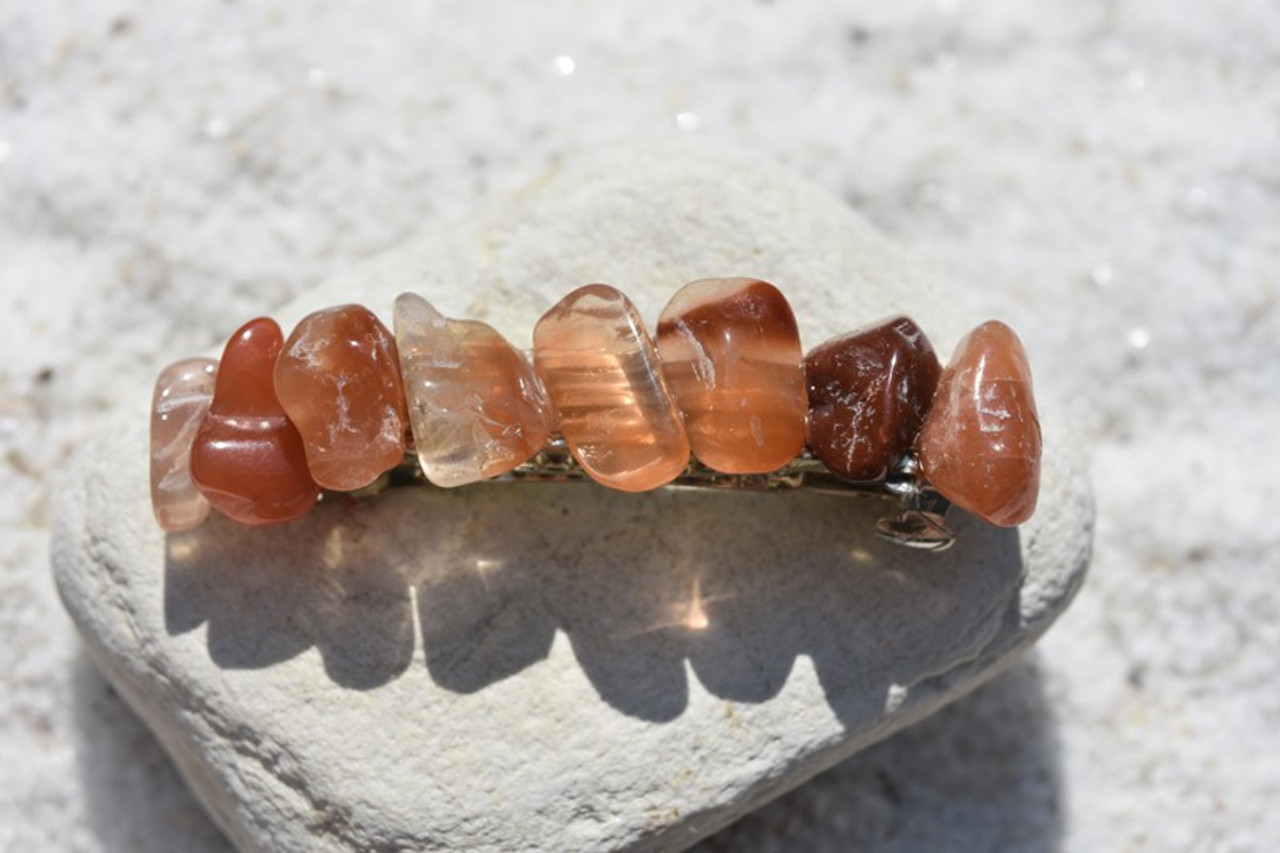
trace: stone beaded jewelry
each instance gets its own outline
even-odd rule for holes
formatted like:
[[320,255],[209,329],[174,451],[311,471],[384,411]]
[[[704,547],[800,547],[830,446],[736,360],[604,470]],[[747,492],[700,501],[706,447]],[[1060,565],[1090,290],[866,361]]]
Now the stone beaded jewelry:
[[894,317],[823,343],[804,356],[794,315],[780,290],[763,280],[728,278],[692,281],[667,303],[652,340],[630,300],[613,287],[595,283],[573,291],[544,315],[534,329],[533,363],[485,322],[445,318],[420,296],[404,293],[394,303],[394,335],[366,308],[350,304],[311,313],[285,338],[269,318],[251,320],[232,335],[219,362],[202,358],[183,360],[163,370],[156,384],[152,414],[151,477],[154,513],[162,529],[175,533],[201,524],[211,507],[244,524],[263,525],[291,521],[308,511],[326,491],[370,495],[390,485],[421,482],[447,488],[480,481],[590,480],[632,493],[670,485],[769,490],[803,489],[897,496],[900,511],[879,521],[875,532],[892,542],[937,551],[954,541],[943,517],[953,503],[1000,527],[1018,525],[1033,515],[1039,486],[1041,438],[1026,355],[1016,333],[997,320],[981,324],[961,341],[945,371],[924,334],[905,316]]

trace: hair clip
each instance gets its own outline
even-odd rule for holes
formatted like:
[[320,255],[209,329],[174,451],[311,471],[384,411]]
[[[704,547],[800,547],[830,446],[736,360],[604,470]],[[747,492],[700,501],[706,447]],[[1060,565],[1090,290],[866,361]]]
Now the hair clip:
[[271,318],[252,319],[231,336],[220,360],[188,359],[167,367],[157,380],[152,409],[151,474],[153,508],[160,526],[170,533],[196,527],[212,509],[251,526],[288,522],[335,493],[368,498],[389,487],[422,483],[447,488],[483,481],[538,482],[590,479],[613,489],[636,492],[665,487],[785,491],[800,489],[894,499],[898,508],[877,522],[877,536],[922,550],[943,550],[955,539],[944,519],[953,503],[998,526],[1016,526],[1033,515],[1039,486],[1041,438],[1026,355],[1016,333],[998,321],[983,323],[963,338],[944,370],[927,338],[909,317],[896,316],[827,341],[804,356],[793,311],[779,290],[764,280],[729,278],[698,280],[681,288],[663,310],[652,338],[627,296],[598,283],[576,289],[544,314],[534,329],[532,361],[483,321],[446,318],[416,293],[401,294],[394,304],[394,335],[368,309],[353,304],[324,309],[306,316],[286,339]]

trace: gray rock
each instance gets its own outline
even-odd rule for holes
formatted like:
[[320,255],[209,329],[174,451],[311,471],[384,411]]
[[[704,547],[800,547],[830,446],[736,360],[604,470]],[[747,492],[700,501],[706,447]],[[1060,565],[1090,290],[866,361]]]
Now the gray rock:
[[[678,849],[975,687],[1035,640],[1065,608],[1084,577],[1091,542],[1092,504],[1081,456],[1051,407],[1043,412],[1046,451],[1041,506],[1033,521],[1017,530],[998,530],[957,512],[958,546],[941,555],[911,553],[870,538],[879,502],[808,494],[612,493],[588,484],[397,491],[363,504],[327,503],[299,522],[273,529],[249,529],[215,518],[195,532],[165,538],[150,518],[144,387],[137,405],[85,450],[61,494],[52,554],[58,586],[97,663],[161,741],[216,822],[245,850],[320,849]],[[396,293],[414,288],[449,314],[484,317],[522,346],[539,314],[571,288],[597,279],[623,287],[651,320],[679,283],[708,275],[755,275],[775,281],[792,300],[808,345],[896,310],[912,313],[943,353],[973,323],[964,292],[944,290],[839,201],[769,163],[702,144],[658,141],[587,157],[395,253],[338,276],[280,314],[283,326],[320,305],[359,300],[387,318]]]

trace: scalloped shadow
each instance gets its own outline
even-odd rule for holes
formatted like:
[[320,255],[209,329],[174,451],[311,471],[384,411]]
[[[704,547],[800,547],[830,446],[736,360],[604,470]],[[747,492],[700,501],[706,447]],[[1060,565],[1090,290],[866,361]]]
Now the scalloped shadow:
[[546,657],[557,629],[566,633],[580,666],[603,700],[629,716],[655,721],[675,719],[688,703],[690,669],[708,692],[727,700],[761,703],[780,692],[799,654],[810,657],[832,709],[847,726],[882,714],[891,685],[907,686],[977,658],[1001,631],[1016,630],[1022,565],[1017,531],[995,528],[957,513],[958,545],[943,554],[921,554],[881,542],[869,534],[884,502],[805,493],[764,494],[667,489],[640,495],[617,494],[588,484],[527,484],[517,488],[475,486],[465,490],[397,489],[366,503],[335,500],[288,526],[253,529],[215,517],[197,531],[168,537],[164,614],[169,634],[181,634],[207,622],[209,655],[222,668],[264,668],[317,646],[330,679],[348,689],[371,689],[395,679],[411,665],[415,648],[415,606],[428,672],[438,687],[469,694],[522,671]]

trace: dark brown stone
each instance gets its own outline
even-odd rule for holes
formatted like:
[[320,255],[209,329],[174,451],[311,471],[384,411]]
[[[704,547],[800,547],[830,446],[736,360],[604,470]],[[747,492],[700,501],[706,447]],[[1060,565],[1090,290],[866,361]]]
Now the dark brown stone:
[[811,449],[828,468],[838,475],[855,482],[881,481],[912,445],[937,386],[941,366],[929,341],[912,320],[900,315],[832,339],[813,349],[804,360],[809,400],[808,438]]

